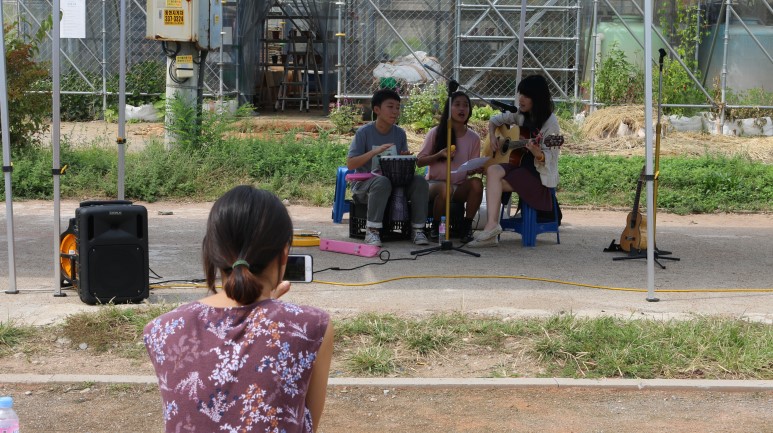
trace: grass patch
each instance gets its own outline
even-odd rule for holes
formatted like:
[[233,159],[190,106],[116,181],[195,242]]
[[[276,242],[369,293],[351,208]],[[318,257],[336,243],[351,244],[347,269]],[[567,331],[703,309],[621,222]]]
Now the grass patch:
[[[534,318],[504,321],[496,318],[473,318],[460,314],[441,314],[422,319],[401,319],[391,315],[368,314],[336,321],[336,349],[350,359],[349,365],[353,373],[392,374],[414,360],[447,353],[511,355],[513,345],[526,348],[526,353],[546,376],[577,377],[760,379],[773,379],[773,325],[749,322],[742,320],[711,317],[701,317],[685,321],[628,320],[608,317],[596,318],[580,318],[570,315],[561,315],[543,319]],[[511,366],[501,362],[491,368],[490,375],[494,377],[506,377],[519,375]]]
[[[314,136],[292,129],[261,138],[226,137],[215,145],[167,150],[160,141],[152,142],[140,151],[126,154],[126,196],[130,199],[150,202],[163,199],[213,200],[236,184],[251,184],[274,192],[282,199],[319,206],[331,206],[337,167],[345,163],[348,144],[324,131]],[[679,214],[721,212],[773,212],[773,165],[750,161],[747,157],[708,155],[700,157],[661,157],[658,208]],[[578,155],[564,154],[559,161],[561,180],[558,192],[561,203],[566,205],[629,208],[645,158],[597,155]],[[62,196],[76,199],[116,197],[117,150],[111,147],[90,146],[74,148],[65,142],[61,159],[69,168],[61,183]],[[51,150],[46,148],[30,148],[14,152],[14,194],[21,199],[50,199],[53,186],[50,174]]]
[[5,322],[0,322],[0,354],[4,354],[10,352],[15,347],[23,343],[27,339],[35,334],[35,330],[34,327],[17,325],[10,321]]
[[86,343],[89,349],[97,353],[114,352],[119,355],[131,358],[138,358],[144,355],[145,350],[142,340],[142,332],[145,325],[151,320],[170,310],[174,307],[166,305],[157,305],[139,308],[123,308],[113,305],[101,307],[97,313],[88,312],[80,313],[67,317],[62,327],[62,334],[69,339],[74,347],[78,347],[82,343]]
[[349,356],[348,364],[352,372],[359,374],[378,375],[386,375],[391,373],[395,370],[396,366],[394,351],[386,347],[378,345],[371,345],[358,348]]
[[[549,377],[590,378],[613,377],[630,378],[773,379],[773,325],[723,317],[698,317],[688,320],[634,320],[615,317],[580,318],[570,314],[557,315],[547,318],[502,319],[494,317],[475,317],[458,313],[437,314],[422,318],[405,318],[390,314],[367,314],[335,320],[336,336],[334,359],[341,362],[343,373],[351,375],[407,375],[418,366],[444,362],[448,368],[462,368],[467,362],[487,364],[474,375],[493,377]],[[171,305],[131,307],[104,306],[96,312],[80,313],[67,318],[65,323],[51,330],[0,324],[0,354],[10,353],[9,347],[36,343],[38,352],[48,350],[38,335],[60,335],[68,338],[75,349],[82,343],[88,344],[90,353],[105,353],[131,359],[146,359],[141,333],[147,322],[172,309]]]
[[[773,210],[773,166],[751,161],[745,157],[704,156],[700,157],[661,157],[658,199],[658,208],[679,214],[748,211],[765,212]],[[642,157],[585,156],[563,155],[559,161],[560,178],[559,195],[561,203],[582,205],[626,207],[631,205],[635,192],[635,187],[645,161]]]

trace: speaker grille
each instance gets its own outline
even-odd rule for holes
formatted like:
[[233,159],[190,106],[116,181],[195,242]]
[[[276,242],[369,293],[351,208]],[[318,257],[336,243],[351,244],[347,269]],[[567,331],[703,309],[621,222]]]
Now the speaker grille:
[[147,278],[147,266],[145,262],[146,253],[139,245],[102,245],[90,248],[88,256],[90,291],[93,296],[100,299],[119,298],[133,298],[141,295],[145,288],[144,282]]

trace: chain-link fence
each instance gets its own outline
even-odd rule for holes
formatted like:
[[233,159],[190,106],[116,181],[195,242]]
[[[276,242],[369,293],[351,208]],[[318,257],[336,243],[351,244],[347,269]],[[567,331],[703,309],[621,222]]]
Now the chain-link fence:
[[[60,86],[62,94],[62,113],[64,120],[81,120],[102,117],[104,110],[117,102],[120,44],[119,34],[120,18],[119,1],[86,0],[85,38],[65,38],[60,41],[60,61],[61,69]],[[146,13],[144,3],[138,0],[126,0],[126,81],[127,103],[137,105],[155,100],[165,92],[166,74],[166,60],[159,42],[146,39]],[[45,20],[51,20],[52,3],[48,0],[3,0],[5,23],[15,23],[20,35],[34,35]],[[205,83],[205,93],[212,95],[219,93],[219,54],[208,56],[206,64]],[[51,62],[52,41],[50,35],[40,44],[38,61]],[[226,73],[225,90],[229,92],[234,88],[235,78],[232,73]],[[223,12],[233,16],[235,5],[231,5]]]
[[[510,99],[514,97],[519,43],[518,38],[521,4],[520,0],[489,1],[485,0],[357,0],[347,2],[343,32],[346,34],[343,46],[344,54],[343,98],[367,98],[375,89],[391,82],[377,77],[379,65],[388,64],[396,67],[412,61],[407,45],[417,52],[424,52],[439,64],[443,75],[457,79],[463,87],[471,90],[485,98]],[[541,0],[528,2],[525,15],[523,70],[525,74],[540,72],[548,76],[555,94],[561,98],[575,98],[578,68],[579,20],[580,1],[576,0]],[[432,81],[433,74],[422,71],[418,75],[419,81],[403,80],[408,84]],[[410,90],[397,79],[397,87],[404,95]],[[421,65],[415,62],[404,67],[421,70]]]
[[[626,20],[626,16],[642,16],[641,0],[527,0],[525,13],[521,16],[521,0],[349,0],[333,3],[328,0],[316,0],[314,8],[305,7],[298,11],[321,16],[330,26],[320,30],[327,42],[342,34],[340,60],[336,60],[336,44],[323,43],[324,72],[340,71],[338,98],[368,99],[379,86],[395,86],[404,96],[410,92],[409,80],[374,75],[375,69],[395,66],[396,60],[403,60],[420,82],[430,82],[439,76],[423,70],[406,47],[425,53],[420,62],[432,65],[441,75],[459,80],[462,85],[487,99],[510,99],[515,93],[521,18],[524,23],[522,74],[540,73],[548,77],[553,95],[560,100],[589,102],[589,88],[594,85],[590,72],[595,51],[599,24]],[[769,90],[773,67],[770,48],[773,44],[773,8],[770,0],[729,1],[725,0],[695,0],[688,2],[656,0],[656,27],[665,16],[663,34],[675,34],[677,27],[694,24],[679,22],[678,3],[698,7],[700,20],[693,23],[706,33],[696,50],[701,86],[711,89],[715,81],[724,80],[721,89],[759,87]],[[118,86],[119,24],[119,1],[86,0],[86,38],[61,40],[61,81],[63,114],[75,119],[99,117],[106,105],[113,105]],[[222,63],[220,53],[209,53],[205,70],[205,95],[220,95],[222,66],[224,94],[233,94],[236,88],[248,103],[259,87],[263,30],[264,20],[273,0],[249,2],[239,0],[224,3],[223,22],[227,43]],[[159,42],[145,39],[146,12],[143,0],[127,0],[127,103],[138,105],[164,93],[167,63]],[[51,0],[3,0],[5,23],[16,22],[21,34],[34,34],[44,20],[51,18]],[[40,48],[39,60],[51,61],[51,41],[48,37]],[[725,56],[725,26],[728,30],[728,52]],[[634,44],[629,55],[642,57]],[[342,18],[340,26],[335,21],[339,6]]]

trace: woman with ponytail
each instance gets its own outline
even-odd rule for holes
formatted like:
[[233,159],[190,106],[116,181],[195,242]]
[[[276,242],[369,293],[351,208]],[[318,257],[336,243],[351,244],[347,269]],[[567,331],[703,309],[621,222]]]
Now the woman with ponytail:
[[[151,321],[144,329],[144,341],[159,380],[166,432],[273,431],[312,433],[317,431],[324,403],[333,346],[333,330],[329,315],[320,309],[287,303],[276,300],[290,289],[290,283],[282,280],[287,262],[293,229],[286,207],[271,193],[248,186],[237,186],[215,202],[211,210],[202,247],[204,269],[210,296],[182,306]],[[215,285],[219,274],[223,290]]]

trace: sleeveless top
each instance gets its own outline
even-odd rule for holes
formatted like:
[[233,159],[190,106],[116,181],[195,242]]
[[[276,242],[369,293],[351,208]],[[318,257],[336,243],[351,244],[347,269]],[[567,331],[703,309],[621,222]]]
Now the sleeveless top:
[[313,365],[330,319],[327,313],[319,309],[268,299],[246,306],[223,308],[212,307],[198,302],[183,305],[151,321],[144,328],[144,342],[157,375],[163,406],[163,416],[166,432],[285,432],[312,433],[311,415],[305,403]]

